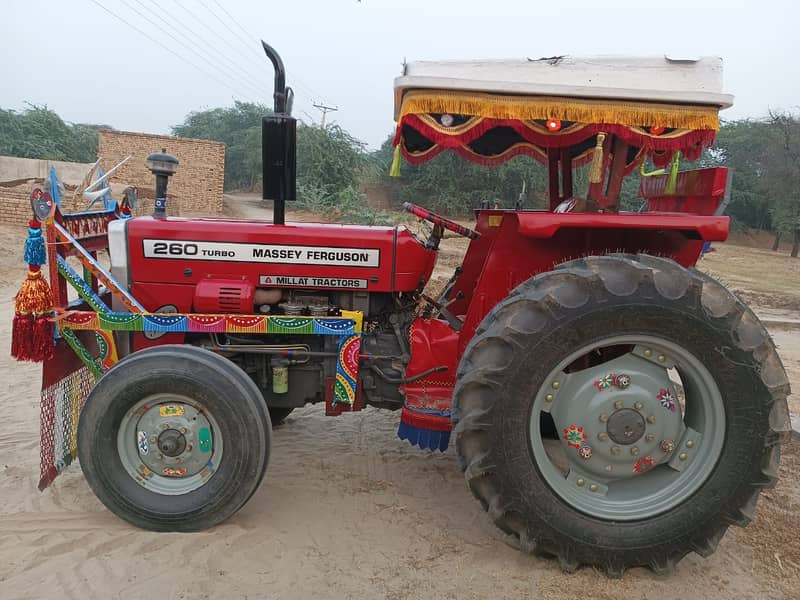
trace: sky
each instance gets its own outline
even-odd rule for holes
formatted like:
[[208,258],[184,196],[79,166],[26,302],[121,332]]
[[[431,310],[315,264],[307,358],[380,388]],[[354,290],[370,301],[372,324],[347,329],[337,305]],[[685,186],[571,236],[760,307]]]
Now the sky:
[[339,108],[327,116],[374,149],[392,132],[393,81],[405,60],[470,59],[612,54],[694,57],[717,54],[725,60],[724,91],[735,95],[735,105],[720,115],[727,119],[764,116],[769,109],[788,110],[800,107],[800,71],[796,63],[800,50],[800,9],[795,1],[693,0],[648,1],[582,0],[543,2],[535,0],[283,0],[0,0],[0,108],[22,110],[29,103],[48,106],[68,122],[108,124],[118,129],[165,134],[191,111],[232,105],[234,99],[272,104],[273,71],[257,40],[264,39],[280,52],[287,70],[287,82],[296,92],[294,115],[307,123],[320,121],[321,113],[313,103]]

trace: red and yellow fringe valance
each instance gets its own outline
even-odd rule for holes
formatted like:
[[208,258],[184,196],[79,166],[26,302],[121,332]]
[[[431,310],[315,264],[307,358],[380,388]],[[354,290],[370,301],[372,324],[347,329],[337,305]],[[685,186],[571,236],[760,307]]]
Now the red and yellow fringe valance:
[[414,90],[406,93],[403,99],[399,119],[411,114],[440,113],[481,116],[485,118],[522,120],[555,119],[585,123],[615,124],[636,127],[656,125],[663,127],[694,130],[719,130],[718,111],[717,107],[678,105],[657,103],[601,100],[538,96],[512,96],[475,92]]
[[534,122],[485,118],[476,117],[457,127],[448,128],[441,125],[429,115],[408,115],[402,119],[392,144],[399,144],[405,126],[412,128],[432,143],[447,148],[455,148],[470,144],[492,129],[502,127],[513,129],[523,140],[544,148],[557,148],[570,146],[584,141],[601,132],[613,134],[623,139],[630,145],[657,152],[680,150],[693,156],[691,160],[698,158],[702,149],[713,144],[716,133],[712,130],[675,130],[659,135],[655,135],[640,127],[605,124],[586,124],[576,123],[556,133],[552,133]]

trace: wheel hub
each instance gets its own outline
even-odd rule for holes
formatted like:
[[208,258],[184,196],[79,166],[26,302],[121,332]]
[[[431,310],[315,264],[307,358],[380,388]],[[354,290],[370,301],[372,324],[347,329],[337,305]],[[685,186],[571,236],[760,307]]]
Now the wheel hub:
[[[674,384],[669,378],[668,369],[672,364],[664,355],[646,356],[644,350],[634,351],[608,362],[572,373],[564,373],[553,393],[550,412],[558,429],[567,460],[570,477],[596,483],[598,493],[603,493],[607,485],[620,481],[635,478],[672,459],[676,440],[681,440],[685,432]],[[665,397],[671,398],[671,403],[664,402]]]
[[187,446],[187,441],[185,436],[179,431],[175,429],[169,429],[162,432],[158,437],[157,445],[160,451],[165,455],[172,457],[178,456],[184,452]]
[[[721,444],[717,431],[725,417],[720,412],[721,400],[713,379],[698,360],[678,345],[662,341],[641,343],[642,338],[621,336],[607,340],[608,348],[630,345],[628,351],[598,365],[574,369],[596,346],[587,346],[564,359],[551,373],[537,395],[531,421],[532,451],[549,484],[573,505],[590,514],[616,520],[628,520],[663,511],[686,498],[714,465],[707,455],[718,452]],[[559,436],[557,441],[543,438],[538,411],[550,414]],[[712,423],[714,427],[714,440],[706,442],[703,429],[709,430]],[[679,364],[682,394],[672,371]],[[692,397],[690,413],[691,424],[683,421]]]
[[640,440],[645,433],[646,427],[645,417],[641,413],[634,409],[628,408],[623,408],[613,413],[609,418],[606,429],[609,437],[613,442],[623,445],[630,445],[635,443]]
[[221,439],[215,439],[215,429],[209,416],[192,402],[181,397],[164,394],[150,397],[150,401],[144,401],[128,413],[121,428],[120,453],[127,468],[134,473],[134,478],[144,486],[166,494],[185,493],[201,485],[213,475],[222,452]]

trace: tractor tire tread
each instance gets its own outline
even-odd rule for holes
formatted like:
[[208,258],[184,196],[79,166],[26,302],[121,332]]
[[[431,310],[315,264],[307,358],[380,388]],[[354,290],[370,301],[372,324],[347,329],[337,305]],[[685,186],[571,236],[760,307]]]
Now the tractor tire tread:
[[[627,568],[644,565],[659,574],[668,574],[690,550],[706,557],[712,553],[730,524],[744,526],[752,519],[760,489],[776,483],[779,458],[779,444],[786,442],[791,434],[786,399],[790,391],[789,382],[770,336],[754,314],[740,299],[712,278],[694,269],[685,269],[670,259],[648,255],[611,254],[580,258],[557,265],[553,271],[540,274],[521,284],[492,309],[480,325],[465,351],[458,369],[452,412],[457,457],[470,489],[498,527],[516,538],[521,549],[532,554],[548,554],[556,557],[562,570],[570,573],[584,563],[599,568],[612,578],[621,577]],[[750,353],[765,388],[769,390],[770,428],[764,437],[761,468],[755,478],[742,483],[748,490],[740,504],[723,507],[712,527],[705,528],[686,544],[658,554],[642,552],[639,560],[623,562],[613,555],[586,558],[586,553],[578,554],[568,540],[561,539],[551,527],[531,531],[511,495],[506,493],[506,483],[498,477],[491,453],[491,413],[501,393],[503,377],[516,350],[524,347],[524,339],[565,318],[566,313],[592,301],[602,303],[611,296],[631,295],[678,300],[704,313],[717,329],[727,331],[739,349]]]

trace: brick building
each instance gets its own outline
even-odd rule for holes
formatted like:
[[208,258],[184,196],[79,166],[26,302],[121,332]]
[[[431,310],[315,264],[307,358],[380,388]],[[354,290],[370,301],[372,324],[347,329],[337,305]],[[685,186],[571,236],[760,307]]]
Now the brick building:
[[[178,172],[171,179],[168,191],[168,212],[173,215],[186,214],[219,215],[223,209],[224,159],[225,145],[220,142],[120,131],[100,130],[98,154],[102,159],[101,166],[107,171],[128,155],[133,157],[111,178],[112,194],[118,200],[125,185],[136,185],[139,190],[139,205],[134,214],[151,214],[153,209],[154,177],[146,167],[146,155],[163,149],[179,158]],[[11,176],[11,180],[0,182],[0,223],[23,227],[31,217],[30,194],[34,187],[44,188],[43,174],[53,163],[65,188],[61,206],[64,212],[83,211],[88,202],[74,196],[75,186],[88,170],[89,165],[30,159],[6,158],[6,162],[14,164],[5,169]]]
[[137,186],[139,190],[140,207],[137,213],[149,214],[152,210],[152,200],[154,193],[154,177],[146,167],[146,158],[150,153],[165,150],[179,159],[178,171],[170,180],[168,191],[168,212],[172,214],[192,214],[217,215],[222,213],[223,207],[224,164],[225,146],[222,142],[102,129],[99,133],[98,156],[103,158],[103,165],[107,170],[129,155],[133,156],[112,178],[112,182]]
[[41,180],[29,179],[23,179],[12,181],[0,182],[0,224],[6,224],[20,226],[26,225],[32,215],[30,199],[32,189],[37,186],[41,187]]

